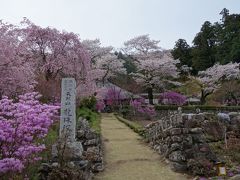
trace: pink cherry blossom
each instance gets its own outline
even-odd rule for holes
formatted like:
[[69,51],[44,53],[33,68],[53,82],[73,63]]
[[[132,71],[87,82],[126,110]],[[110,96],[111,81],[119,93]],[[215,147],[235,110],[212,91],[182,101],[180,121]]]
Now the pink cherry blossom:
[[159,41],[149,39],[149,35],[142,35],[129,40],[123,44],[125,45],[124,52],[132,57],[137,68],[137,72],[131,74],[136,81],[147,89],[148,93],[148,96],[150,104],[153,104],[153,90],[159,88],[163,88],[166,83],[170,83],[175,81],[168,81],[177,77],[179,73],[176,66],[179,61],[172,58],[170,52],[163,50],[159,45]]

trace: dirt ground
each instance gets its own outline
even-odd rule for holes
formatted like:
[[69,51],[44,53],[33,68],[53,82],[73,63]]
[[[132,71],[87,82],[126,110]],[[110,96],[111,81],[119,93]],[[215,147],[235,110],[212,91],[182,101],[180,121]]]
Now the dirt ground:
[[113,114],[102,114],[101,130],[104,142],[105,150],[105,160],[106,164],[105,171],[97,175],[94,179],[101,180],[182,180],[189,179],[185,175],[173,172],[170,168],[157,153],[152,150],[148,147],[142,142],[140,137],[125,125],[117,120]]

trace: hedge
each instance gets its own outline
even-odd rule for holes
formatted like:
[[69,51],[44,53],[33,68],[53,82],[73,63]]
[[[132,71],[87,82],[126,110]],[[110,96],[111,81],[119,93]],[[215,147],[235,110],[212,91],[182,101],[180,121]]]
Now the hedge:
[[[190,110],[195,111],[198,107],[199,109],[204,111],[204,110],[221,111],[238,111],[240,110],[240,106],[216,106],[200,105],[193,105],[189,106],[181,106],[182,110]],[[159,110],[177,110],[179,106],[173,105],[155,105],[155,109],[158,111]]]
[[132,121],[130,121],[121,117],[120,116],[115,114],[116,118],[121,122],[125,124],[135,132],[139,134],[141,136],[145,137],[145,131],[144,127],[143,127],[140,125]]

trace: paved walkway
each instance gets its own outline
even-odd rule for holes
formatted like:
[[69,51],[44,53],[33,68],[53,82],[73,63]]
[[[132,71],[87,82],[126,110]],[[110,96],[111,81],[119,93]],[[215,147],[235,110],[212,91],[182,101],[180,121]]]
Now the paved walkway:
[[181,174],[176,173],[170,170],[170,168],[163,161],[160,156],[144,144],[140,139],[140,137],[125,125],[116,119],[113,114],[102,114],[101,130],[104,142],[105,148],[105,156],[106,166],[105,171],[97,175],[96,179],[99,180],[183,180],[188,179]]

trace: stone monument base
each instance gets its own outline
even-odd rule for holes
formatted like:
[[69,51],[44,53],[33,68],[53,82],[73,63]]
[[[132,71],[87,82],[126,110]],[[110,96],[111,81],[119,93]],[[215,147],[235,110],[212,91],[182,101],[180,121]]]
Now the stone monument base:
[[61,142],[58,143],[53,145],[52,148],[52,155],[53,159],[61,158],[65,160],[77,160],[81,159],[83,151],[82,143],[77,141],[72,141],[74,142],[69,142],[65,143]]

